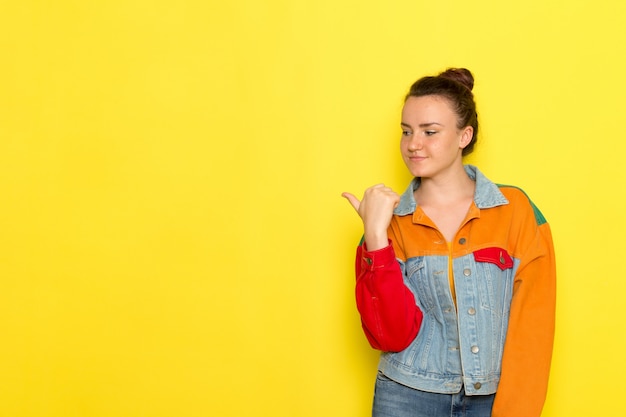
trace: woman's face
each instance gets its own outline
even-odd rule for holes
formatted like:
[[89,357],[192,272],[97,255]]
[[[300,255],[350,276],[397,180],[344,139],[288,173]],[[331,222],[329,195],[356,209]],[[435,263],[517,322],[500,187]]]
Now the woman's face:
[[404,162],[413,176],[425,178],[432,178],[452,168],[457,169],[456,163],[462,166],[462,150],[471,140],[473,133],[473,128],[468,126],[461,129],[457,129],[457,116],[447,99],[441,96],[432,95],[417,97],[409,97],[403,106],[401,124],[402,130],[401,151]]

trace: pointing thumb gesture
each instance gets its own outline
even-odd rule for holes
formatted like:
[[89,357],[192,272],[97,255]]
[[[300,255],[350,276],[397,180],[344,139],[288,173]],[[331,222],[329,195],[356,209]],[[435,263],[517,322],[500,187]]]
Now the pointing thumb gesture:
[[346,198],[361,218],[364,225],[364,235],[367,245],[370,250],[374,250],[374,248],[381,248],[387,245],[387,229],[391,221],[394,208],[398,205],[400,198],[391,188],[387,187],[383,184],[379,184],[366,189],[362,200],[360,200],[352,194],[347,192],[342,193],[342,197]]
[[360,202],[360,201],[357,197],[350,193],[346,192],[344,192],[343,194],[342,192],[342,197],[346,198],[355,210],[355,211],[359,212]]

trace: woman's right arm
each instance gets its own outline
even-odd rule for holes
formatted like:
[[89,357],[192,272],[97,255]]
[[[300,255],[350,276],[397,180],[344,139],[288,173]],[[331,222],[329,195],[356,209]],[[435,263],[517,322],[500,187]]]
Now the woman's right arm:
[[356,265],[356,297],[357,307],[361,317],[362,326],[371,347],[384,351],[398,352],[406,348],[412,342],[419,332],[423,316],[421,311],[416,305],[413,294],[404,283],[402,272],[391,245],[374,251],[368,251],[365,242],[357,248]]
[[343,193],[363,221],[364,229],[364,240],[357,250],[356,263],[356,293],[357,307],[360,313],[363,328],[372,347],[384,351],[400,351],[406,348],[416,336],[419,330],[423,316],[415,302],[414,296],[404,283],[403,275],[387,233],[393,215],[393,211],[400,199],[399,195],[383,184],[378,184],[367,189],[361,201],[350,193]]

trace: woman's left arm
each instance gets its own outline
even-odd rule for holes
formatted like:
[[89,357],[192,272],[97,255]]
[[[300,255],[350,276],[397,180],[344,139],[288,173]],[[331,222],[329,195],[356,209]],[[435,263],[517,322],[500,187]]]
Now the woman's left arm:
[[543,223],[535,221],[535,226],[527,229],[530,234],[528,245],[515,277],[508,329],[503,354],[501,376],[492,411],[492,417],[539,417],[545,401],[552,354],[555,325],[556,281],[556,272],[554,251],[551,231],[548,223],[542,219]]

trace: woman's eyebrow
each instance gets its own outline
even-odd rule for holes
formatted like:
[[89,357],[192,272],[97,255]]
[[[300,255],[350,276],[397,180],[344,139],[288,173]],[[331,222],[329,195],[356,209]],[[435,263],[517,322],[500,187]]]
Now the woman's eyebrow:
[[[434,125],[443,126],[443,124],[436,122],[429,122],[425,123],[422,123],[418,125],[418,127],[423,128],[429,127]],[[412,128],[412,126],[404,122],[400,122],[401,126],[404,127]]]

